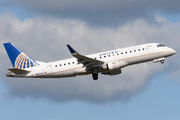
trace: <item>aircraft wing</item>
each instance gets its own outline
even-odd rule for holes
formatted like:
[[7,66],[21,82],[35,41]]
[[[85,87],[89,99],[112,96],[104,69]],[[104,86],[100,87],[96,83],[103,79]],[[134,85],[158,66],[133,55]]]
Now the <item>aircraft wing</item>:
[[83,64],[84,66],[82,67],[91,68],[98,67],[102,65],[103,64],[105,63],[102,61],[87,57],[82,55],[77,52],[69,45],[67,45],[67,46],[70,51],[73,57],[74,56],[76,59],[77,57],[78,64]]

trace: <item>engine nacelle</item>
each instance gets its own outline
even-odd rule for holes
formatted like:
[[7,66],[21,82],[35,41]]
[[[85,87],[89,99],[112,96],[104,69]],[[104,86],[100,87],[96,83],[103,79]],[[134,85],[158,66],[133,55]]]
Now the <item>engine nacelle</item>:
[[110,62],[104,65],[103,68],[105,70],[113,71],[114,70],[119,69],[128,65],[128,63],[123,61],[113,61],[115,62]]

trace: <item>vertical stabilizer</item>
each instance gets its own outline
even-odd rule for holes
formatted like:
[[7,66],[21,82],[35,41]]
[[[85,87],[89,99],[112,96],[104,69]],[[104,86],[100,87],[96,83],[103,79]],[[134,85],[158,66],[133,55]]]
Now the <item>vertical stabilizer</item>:
[[5,43],[3,44],[9,57],[9,60],[10,58],[12,64],[14,68],[20,69],[24,69],[32,67],[39,65],[36,61],[33,60],[29,57],[17,47],[16,46],[9,42],[10,43]]

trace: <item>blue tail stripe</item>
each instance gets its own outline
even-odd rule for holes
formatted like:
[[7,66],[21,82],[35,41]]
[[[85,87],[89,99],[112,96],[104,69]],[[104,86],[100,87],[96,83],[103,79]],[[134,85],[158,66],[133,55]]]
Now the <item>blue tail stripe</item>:
[[22,62],[21,60],[20,69],[22,68]]
[[31,67],[34,67],[34,65],[32,61],[31,62]]
[[27,69],[29,66],[29,60],[27,60]]
[[23,68],[21,69],[25,69],[25,63],[26,59],[25,59],[23,64]]

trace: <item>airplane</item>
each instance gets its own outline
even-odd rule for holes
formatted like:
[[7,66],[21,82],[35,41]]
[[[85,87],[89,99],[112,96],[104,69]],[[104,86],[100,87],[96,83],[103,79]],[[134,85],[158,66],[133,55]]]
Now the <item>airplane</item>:
[[6,74],[7,77],[11,77],[34,78],[56,78],[73,77],[81,75],[85,75],[92,74],[92,78],[95,80],[99,79],[98,78],[98,73],[111,76],[121,74],[121,69],[127,66],[142,63],[151,61],[156,62],[164,63],[165,58],[173,55],[177,52],[171,48],[159,43],[151,43],[134,46],[118,49],[107,51],[89,55],[82,55],[80,54],[68,44],[67,45],[68,48],[73,57],[73,58],[58,61],[46,63],[46,62],[37,61],[32,59],[28,56],[22,51],[20,49],[10,42],[3,44],[5,48],[13,67],[8,69],[8,70],[12,72]]

